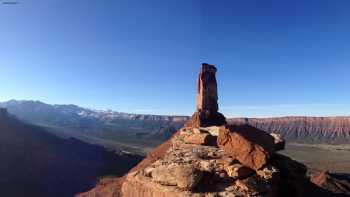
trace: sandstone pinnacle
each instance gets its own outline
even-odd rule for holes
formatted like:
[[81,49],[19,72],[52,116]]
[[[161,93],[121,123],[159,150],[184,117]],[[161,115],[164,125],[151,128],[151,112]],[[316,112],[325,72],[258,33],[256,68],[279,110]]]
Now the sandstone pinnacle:
[[191,121],[186,125],[194,127],[199,127],[218,126],[226,124],[226,119],[222,114],[218,112],[218,96],[217,91],[216,70],[217,72],[216,66],[205,63],[203,63],[198,76],[197,83],[196,107],[196,111],[193,115]]
[[216,72],[217,70],[215,66],[204,63],[203,62],[197,81],[197,87],[196,106],[196,110],[199,111],[206,111],[217,112],[218,110],[218,105],[217,101],[218,101],[217,89]]

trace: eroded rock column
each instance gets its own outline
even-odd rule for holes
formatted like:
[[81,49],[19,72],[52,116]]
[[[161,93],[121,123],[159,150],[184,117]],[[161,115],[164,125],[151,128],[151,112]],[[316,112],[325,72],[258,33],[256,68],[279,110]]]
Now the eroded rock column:
[[218,105],[217,100],[218,102],[217,88],[216,73],[217,69],[212,65],[206,64],[202,64],[202,65],[197,81],[197,86],[196,107],[196,111],[208,111],[217,112],[218,110]]
[[197,80],[197,86],[196,107],[196,111],[193,115],[191,121],[186,125],[194,127],[199,127],[218,126],[226,124],[226,119],[222,114],[218,112],[218,100],[217,87],[216,74],[217,68],[213,65],[203,63]]

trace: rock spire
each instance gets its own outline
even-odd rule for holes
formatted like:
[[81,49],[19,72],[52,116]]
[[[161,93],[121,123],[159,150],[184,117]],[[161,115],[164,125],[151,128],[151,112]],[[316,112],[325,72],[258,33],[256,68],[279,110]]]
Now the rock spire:
[[222,114],[218,112],[218,96],[217,91],[216,70],[217,72],[216,66],[205,63],[203,63],[200,70],[197,81],[196,109],[196,111],[193,115],[191,121],[186,125],[194,127],[199,127],[218,126],[226,124],[226,119]]
[[208,111],[217,112],[218,110],[218,105],[217,101],[218,101],[217,89],[216,72],[217,70],[215,66],[204,63],[203,62],[197,81],[197,86],[196,107],[196,111]]

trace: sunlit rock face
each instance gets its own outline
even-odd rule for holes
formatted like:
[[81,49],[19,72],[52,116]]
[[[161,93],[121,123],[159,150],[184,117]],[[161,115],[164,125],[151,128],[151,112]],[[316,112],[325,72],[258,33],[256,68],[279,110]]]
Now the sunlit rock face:
[[250,126],[244,126],[234,127],[232,126],[227,128],[223,127],[220,129],[218,139],[217,141],[220,148],[221,148],[228,154],[240,161],[244,165],[254,170],[258,170],[267,164],[269,160],[274,152],[274,141],[273,137],[269,134]]
[[218,126],[226,124],[226,118],[222,114],[218,112],[218,98],[217,89],[216,72],[217,70],[215,66],[203,63],[200,70],[197,81],[196,109],[196,111],[193,115],[191,120],[186,125],[194,127],[199,127]]
[[204,63],[201,68],[197,81],[197,87],[196,106],[196,110],[199,111],[208,111],[217,112],[218,110],[218,105],[217,101],[218,101],[217,89],[216,72],[217,70],[215,66]]

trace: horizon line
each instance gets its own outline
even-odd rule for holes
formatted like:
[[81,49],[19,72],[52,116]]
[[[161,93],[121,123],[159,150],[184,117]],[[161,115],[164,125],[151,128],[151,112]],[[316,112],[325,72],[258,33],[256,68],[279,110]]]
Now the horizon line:
[[[100,109],[92,107],[88,107],[82,106],[78,104],[68,103],[62,104],[56,104],[43,101],[34,99],[33,100],[27,99],[12,99],[8,100],[4,100],[0,101],[0,103],[4,103],[12,101],[21,102],[39,102],[45,104],[54,106],[55,105],[73,105],[85,109],[93,111],[100,111],[105,112],[110,111],[114,112],[127,114],[144,115],[163,116],[186,117],[191,117],[191,115],[177,114],[173,113],[146,113],[128,112],[120,111],[113,109],[108,108],[104,109]],[[228,119],[237,119],[242,118],[242,119],[246,118],[250,119],[279,118],[288,118],[295,117],[293,118],[303,117],[318,118],[316,117],[323,118],[350,118],[350,114],[338,114],[328,115],[324,114],[320,115],[312,114],[306,115],[306,114],[274,115],[269,116],[267,115],[259,115],[253,116],[237,115],[231,114],[226,117]],[[244,108],[252,110],[253,109],[268,109],[276,107],[280,107],[315,106],[322,106],[320,105],[329,106],[343,106],[347,104],[341,104],[319,103],[313,103],[311,104],[286,104],[264,105],[239,105],[225,106],[221,109],[240,108]],[[143,111],[141,110],[134,110],[137,111]]]

